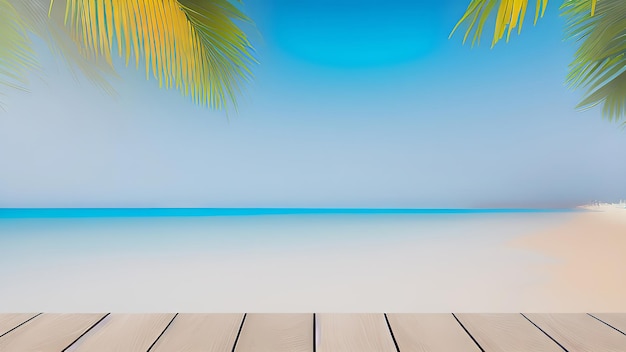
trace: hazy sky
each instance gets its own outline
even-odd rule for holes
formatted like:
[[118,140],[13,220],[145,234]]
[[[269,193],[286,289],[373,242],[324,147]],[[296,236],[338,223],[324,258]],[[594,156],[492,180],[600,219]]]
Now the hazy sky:
[[39,43],[44,79],[33,77],[29,93],[10,91],[4,99],[7,111],[0,111],[0,207],[123,207],[127,206],[278,207],[401,207],[568,206],[597,200],[614,201],[626,197],[626,164],[622,155],[626,149],[626,131],[600,117],[600,108],[581,113],[573,109],[583,92],[569,90],[563,83],[575,44],[562,41],[562,19],[558,15],[558,2],[550,2],[545,18],[532,27],[534,8],[530,8],[524,32],[489,50],[491,26],[480,47],[461,46],[462,34],[448,40],[448,35],[470,1],[260,0],[247,2],[245,10],[255,20],[258,33],[250,31],[260,65],[254,68],[255,77],[239,100],[240,113],[228,115],[194,106],[176,91],[159,90],[154,80],[146,81],[143,72],[120,67],[121,80],[114,82],[120,97],[110,97],[84,82],[77,82]]

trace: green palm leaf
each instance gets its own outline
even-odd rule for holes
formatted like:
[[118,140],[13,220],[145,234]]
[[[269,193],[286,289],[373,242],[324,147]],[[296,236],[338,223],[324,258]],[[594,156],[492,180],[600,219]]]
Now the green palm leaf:
[[626,115],[626,0],[601,0],[597,3],[594,16],[590,16],[588,9],[592,0],[570,0],[565,2],[562,8],[567,21],[566,35],[571,38],[577,40],[580,44],[575,54],[567,80],[572,87],[584,87],[588,89],[578,108],[589,108],[603,104],[603,115],[610,120],[618,120]]
[[125,57],[127,65],[133,57],[137,67],[144,63],[147,78],[152,75],[159,81],[159,85],[180,90],[183,94],[191,97],[194,102],[214,108],[224,108],[228,100],[235,103],[235,96],[244,81],[251,76],[249,66],[255,61],[251,54],[252,48],[244,32],[237,26],[236,21],[250,21],[238,8],[227,0],[67,0],[66,18],[74,39],[87,49],[91,57],[111,62],[112,52],[116,46],[119,55]]
[[[492,47],[503,38],[505,32],[507,33],[506,40],[508,41],[511,33],[513,29],[518,28],[518,34],[521,32],[529,0],[472,0],[469,5],[464,14],[453,29],[450,35],[450,38],[462,24],[467,26],[463,41],[465,43],[470,34],[474,32],[472,46],[479,43],[485,25],[497,4],[498,11],[495,20],[495,25],[492,43]],[[534,22],[536,25],[538,18],[543,16],[549,0],[536,0]],[[597,0],[587,0],[582,8],[593,16],[596,8],[596,4]],[[582,1],[574,0],[568,2],[579,3]]]
[[24,85],[27,83],[26,74],[28,70],[37,66],[31,46],[26,27],[20,19],[15,9],[8,0],[0,0],[0,85],[8,86],[13,88],[24,89]]
[[[482,32],[486,22],[497,5],[498,11],[496,16],[494,33],[492,41],[492,47],[507,33],[506,41],[508,41],[511,33],[514,28],[518,28],[520,34],[528,5],[528,0],[472,0],[465,13],[455,26],[450,35],[450,38],[462,24],[467,24],[467,28],[464,36],[463,43],[464,43],[473,30],[474,32],[472,45],[479,43]],[[548,2],[548,0],[537,0],[536,4],[535,19],[535,24],[538,18],[543,16]]]
[[73,40],[69,27],[65,25],[65,6],[55,6],[50,12],[50,0],[10,0],[21,19],[36,36],[44,40],[50,50],[64,61],[76,79],[80,73],[95,85],[110,94],[115,94],[115,90],[109,82],[107,78],[116,76],[114,68],[102,60],[96,60],[88,55],[88,52],[81,42]]

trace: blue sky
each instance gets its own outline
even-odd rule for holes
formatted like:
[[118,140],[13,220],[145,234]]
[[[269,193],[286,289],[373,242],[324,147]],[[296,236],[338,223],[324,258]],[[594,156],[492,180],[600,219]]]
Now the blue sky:
[[227,115],[195,106],[175,91],[159,90],[154,80],[145,81],[142,72],[120,66],[121,79],[114,82],[120,96],[109,97],[83,81],[78,82],[37,42],[43,67],[41,77],[32,76],[29,93],[11,92],[4,98],[6,109],[0,116],[0,207],[177,207],[515,207],[570,206],[597,200],[612,201],[626,198],[626,166],[620,153],[626,149],[626,131],[600,117],[600,108],[582,112],[573,109],[583,92],[569,90],[563,83],[575,46],[564,40],[557,2],[551,2],[543,19],[533,28],[531,7],[521,36],[512,35],[511,41],[489,49],[491,31],[487,29],[481,47],[462,46],[460,34],[448,40],[448,35],[470,0],[441,1],[261,0],[246,3],[245,10],[257,25],[249,30],[260,64],[254,68],[255,77],[239,100],[240,112]]

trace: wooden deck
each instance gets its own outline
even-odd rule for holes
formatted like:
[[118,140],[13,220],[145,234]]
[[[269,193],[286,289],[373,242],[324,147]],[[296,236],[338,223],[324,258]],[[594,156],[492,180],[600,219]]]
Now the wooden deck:
[[323,352],[327,351],[350,352],[414,352],[439,351],[446,352],[515,351],[626,352],[626,314],[357,314],[173,314],[0,314],[0,352],[58,352],[63,351],[112,352],[159,351],[186,352],[199,351],[250,352]]

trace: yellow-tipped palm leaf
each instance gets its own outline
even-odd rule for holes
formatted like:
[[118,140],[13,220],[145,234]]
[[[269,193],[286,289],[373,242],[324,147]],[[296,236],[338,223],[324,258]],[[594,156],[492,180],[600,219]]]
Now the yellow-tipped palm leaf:
[[[234,21],[248,21],[247,17],[234,5],[227,0],[66,0],[66,20],[72,31],[75,40],[79,41],[91,57],[103,59],[110,63],[114,48],[125,58],[127,65],[133,57],[137,67],[144,65],[147,78],[151,74],[166,88],[176,88],[199,104],[217,108],[223,108],[228,100],[234,102],[235,93],[240,89],[241,82],[250,76],[249,65],[255,61],[251,54],[252,48],[245,34]],[[54,6],[61,1],[56,0]]]
[[[494,33],[492,41],[492,48],[507,32],[507,42],[511,33],[514,28],[518,28],[518,33],[521,31],[528,4],[528,0],[472,0],[465,13],[455,26],[450,36],[463,24],[468,25],[463,42],[465,42],[470,33],[474,30],[474,37],[471,45],[479,43],[484,26],[487,20],[497,4],[498,9],[496,17]],[[535,19],[535,24],[539,17],[543,17],[548,1],[549,0],[537,0],[536,4]]]
[[[75,77],[77,78],[79,72],[91,82],[106,92],[111,94],[115,92],[107,78],[116,76],[114,68],[102,60],[95,60],[87,55],[86,48],[79,42],[72,39],[71,31],[65,24],[65,6],[57,6],[50,11],[50,0],[9,0],[17,12],[18,16],[34,35],[42,39],[53,53],[62,59]],[[57,4],[62,5],[62,1]]]
[[[522,32],[521,31],[529,0],[472,0],[467,8],[465,13],[455,26],[450,35],[450,38],[462,24],[468,25],[463,40],[464,43],[473,30],[474,36],[472,41],[472,45],[479,43],[485,23],[497,5],[498,10],[495,21],[495,27],[492,42],[492,47],[503,38],[505,31],[507,34],[507,42],[513,29],[518,28],[518,33]],[[543,16],[549,0],[536,0],[534,24],[539,18]],[[590,0],[589,6],[592,16],[594,12],[597,0]]]
[[26,82],[26,72],[30,69],[36,67],[36,63],[33,53],[31,49],[26,26],[20,19],[15,9],[8,0],[0,0],[0,85],[9,86],[14,88],[23,89]]
[[587,10],[592,0],[565,1],[563,8],[567,23],[566,36],[581,42],[569,70],[568,81],[572,87],[587,87],[587,94],[578,106],[582,108],[590,108],[599,104],[603,104],[603,115],[610,120],[617,120],[626,116],[626,0],[599,0],[593,17]]

